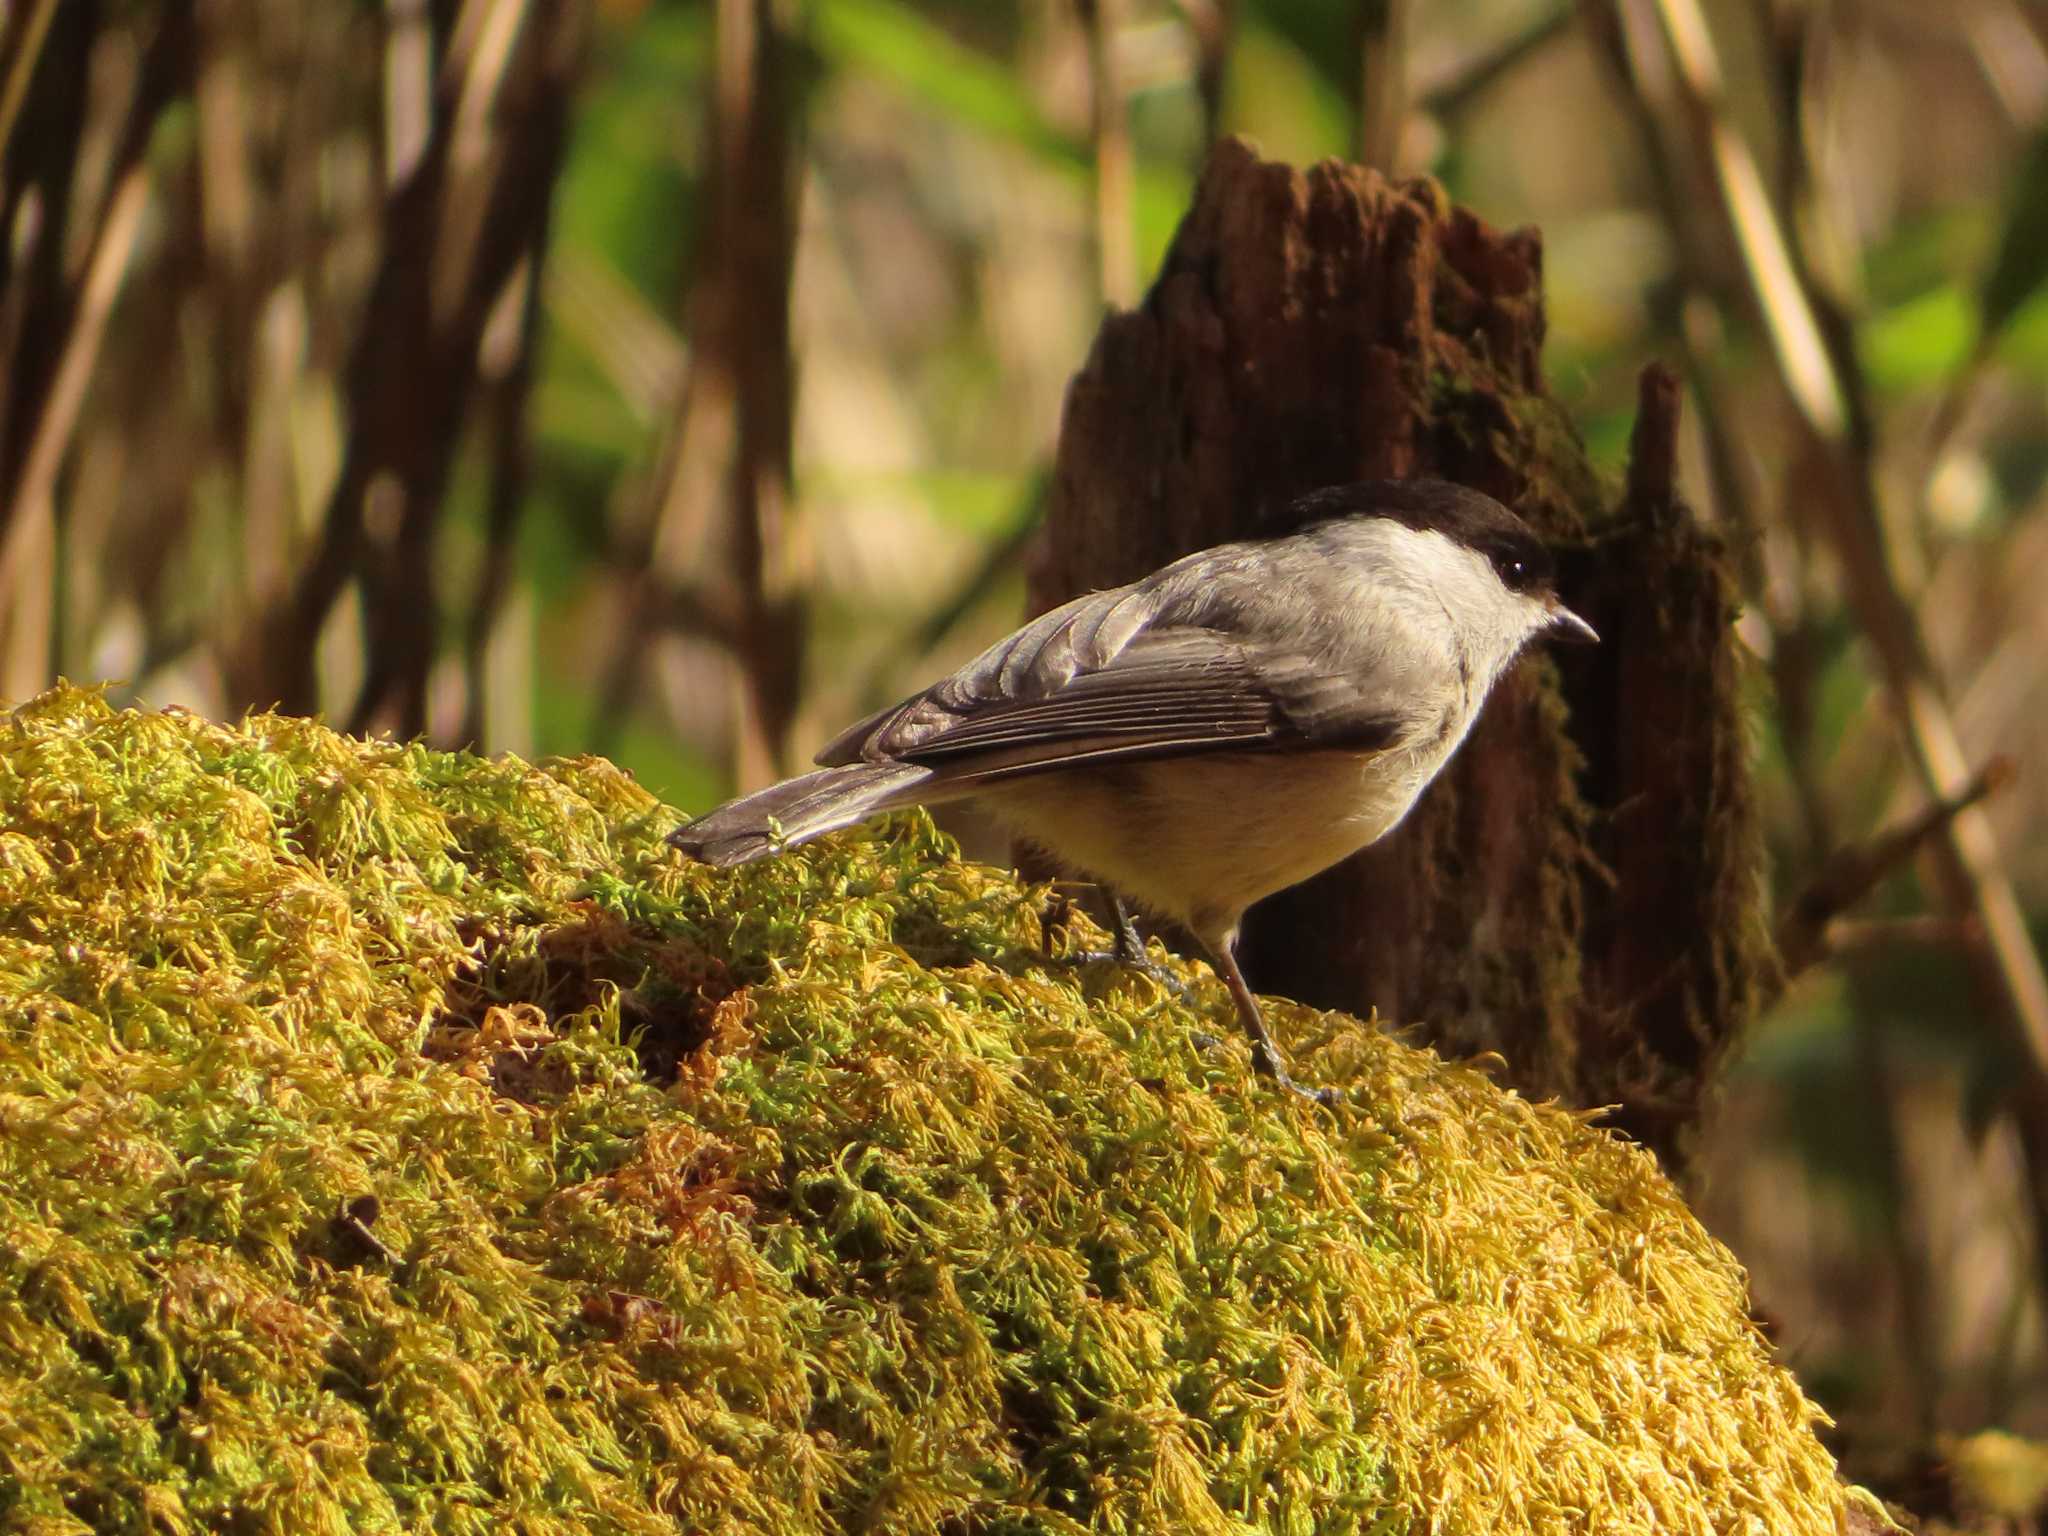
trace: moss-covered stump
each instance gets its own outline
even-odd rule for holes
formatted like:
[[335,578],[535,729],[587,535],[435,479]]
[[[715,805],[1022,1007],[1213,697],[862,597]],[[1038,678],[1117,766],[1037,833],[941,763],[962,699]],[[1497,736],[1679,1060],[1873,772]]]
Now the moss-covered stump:
[[1743,1276],[1636,1148],[1343,1016],[1272,1007],[1299,1070],[1352,1096],[1328,1113],[1255,1082],[1237,1041],[1204,1052],[1193,1026],[1227,1019],[1220,987],[1201,975],[1192,1011],[1112,967],[1041,964],[1035,893],[1002,873],[956,862],[926,821],[912,818],[727,875],[683,864],[659,844],[677,817],[601,760],[531,766],[350,739],[276,716],[227,729],[180,713],[115,712],[90,692],[57,690],[0,719],[0,1525],[22,1531],[830,1532],[1834,1532],[1843,1505],[1809,1405],[1746,1320]]

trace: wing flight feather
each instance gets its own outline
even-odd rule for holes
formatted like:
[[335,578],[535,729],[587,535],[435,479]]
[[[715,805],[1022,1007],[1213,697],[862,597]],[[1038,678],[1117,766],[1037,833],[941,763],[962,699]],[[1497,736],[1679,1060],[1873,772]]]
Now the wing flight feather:
[[1307,750],[1325,746],[1374,751],[1393,743],[1398,730],[1391,712],[1366,705],[1354,684],[1324,676],[1313,658],[1294,648],[1253,644],[1237,634],[1211,593],[1165,581],[1170,569],[1142,583],[1080,598],[1042,615],[926,691],[863,720],[829,744],[816,760],[827,766],[886,759],[927,766],[949,778],[982,780],[1077,766],[1200,751]]

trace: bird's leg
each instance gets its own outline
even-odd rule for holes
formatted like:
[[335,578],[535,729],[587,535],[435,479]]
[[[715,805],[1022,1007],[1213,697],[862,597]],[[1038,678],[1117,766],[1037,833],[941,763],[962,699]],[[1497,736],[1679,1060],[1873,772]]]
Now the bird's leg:
[[1278,1086],[1319,1104],[1328,1105],[1337,1102],[1341,1095],[1335,1087],[1311,1088],[1296,1081],[1288,1071],[1277,1047],[1265,1025],[1257,1000],[1247,985],[1234,955],[1235,932],[1209,945],[1215,970],[1226,985],[1235,1004],[1240,1022],[1252,1040],[1253,1063],[1257,1071],[1272,1078]]
[[1176,998],[1186,1000],[1190,990],[1188,984],[1150,956],[1131,909],[1116,892],[1107,891],[1113,915],[1114,936],[1111,954],[1118,962],[1139,970]]
[[1187,984],[1150,956],[1130,908],[1116,893],[1103,888],[1112,909],[1112,944],[1108,950],[1073,950],[1063,957],[1066,963],[1078,965],[1099,961],[1111,961],[1139,971],[1175,997],[1185,999],[1189,990]]
[[1132,911],[1119,895],[1112,891],[1107,893],[1111,904],[1114,922],[1113,957],[1122,963],[1140,970],[1177,998],[1184,999],[1189,995],[1189,986],[1165,967],[1151,958]]
[[1123,963],[1141,967],[1151,967],[1144,940],[1138,931],[1134,914],[1118,894],[1111,890],[1108,894],[1112,910],[1114,931],[1113,952],[1116,958]]

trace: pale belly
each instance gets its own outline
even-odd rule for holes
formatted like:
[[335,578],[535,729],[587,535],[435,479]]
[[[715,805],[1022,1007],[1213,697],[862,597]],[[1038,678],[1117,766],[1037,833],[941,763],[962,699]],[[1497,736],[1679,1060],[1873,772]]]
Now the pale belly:
[[1250,903],[1312,876],[1379,838],[1406,814],[1442,759],[1421,752],[1365,754],[1331,751],[1299,754],[1218,754],[1055,773],[992,787],[978,798],[1026,838],[1158,915],[1176,918],[1211,939],[1227,932]]

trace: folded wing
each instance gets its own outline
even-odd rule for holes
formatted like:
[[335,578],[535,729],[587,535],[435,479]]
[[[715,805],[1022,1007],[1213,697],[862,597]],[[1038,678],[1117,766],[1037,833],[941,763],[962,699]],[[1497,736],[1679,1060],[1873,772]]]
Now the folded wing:
[[891,761],[920,765],[953,782],[977,782],[1077,766],[1207,751],[1379,750],[1393,743],[1399,733],[1394,710],[1375,696],[1370,679],[1331,677],[1315,658],[1292,646],[1248,639],[1233,623],[1229,603],[1156,580],[1088,596],[1047,613],[933,687],[852,727],[818,755],[822,765]]

